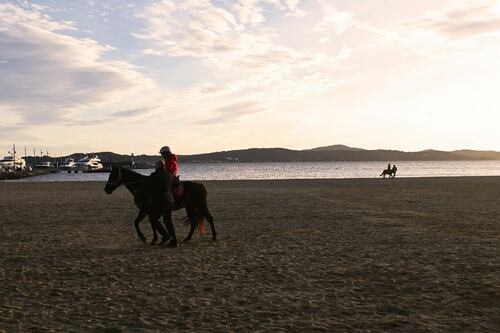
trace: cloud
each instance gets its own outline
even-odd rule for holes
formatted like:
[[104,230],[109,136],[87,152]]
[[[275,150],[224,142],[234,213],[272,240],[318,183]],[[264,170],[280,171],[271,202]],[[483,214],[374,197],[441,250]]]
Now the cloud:
[[2,110],[16,113],[21,116],[21,123],[40,124],[54,122],[70,118],[83,109],[107,104],[131,93],[141,85],[147,85],[151,82],[128,63],[121,61],[106,61],[102,59],[103,54],[113,48],[90,39],[73,37],[62,33],[66,31],[73,31],[77,29],[72,22],[59,22],[52,19],[37,8],[26,9],[10,4],[1,4],[0,9],[0,58],[5,63],[0,65],[0,97]]
[[[228,48],[225,40],[238,29],[236,19],[230,12],[212,5],[207,1],[181,1],[177,4],[172,1],[162,1],[146,8],[139,16],[145,18],[149,26],[141,33],[134,33],[136,37],[153,41],[155,45],[159,47],[170,56],[189,56],[196,57],[203,56],[209,53],[218,53]],[[148,49],[148,54],[159,53]]]
[[290,12],[286,15],[293,16],[302,16],[306,15],[306,12],[300,9],[299,7],[301,0],[285,0],[283,1],[288,8]]
[[300,54],[284,47],[277,46],[273,39],[274,35],[264,29],[259,29],[259,25],[265,21],[263,4],[269,4],[281,9],[287,13],[298,11],[298,1],[287,1],[285,6],[278,0],[242,0],[228,8],[218,7],[209,1],[197,0],[190,1],[163,1],[145,8],[140,15],[146,22],[147,27],[141,32],[132,34],[138,38],[152,42],[152,47],[142,50],[144,54],[150,55],[176,57],[190,57],[199,59],[212,66],[217,67],[231,65],[253,69],[270,64],[300,60]]
[[[37,136],[27,133],[28,128],[26,126],[10,125],[6,126],[4,125],[0,125],[0,141],[3,145],[8,144],[6,145],[11,145],[14,138],[19,141],[24,142],[40,142],[41,138]],[[0,151],[0,154],[5,153],[2,151]],[[1,157],[4,155],[0,156]]]
[[[180,120],[196,124],[211,125],[236,121],[251,114],[257,114],[265,110],[279,110],[279,103],[287,103],[310,94],[317,94],[334,88],[344,80],[334,75],[339,62],[347,58],[349,54],[345,50],[338,59],[335,55],[283,45],[280,41],[279,32],[272,27],[274,23],[268,22],[264,14],[272,8],[274,20],[286,20],[300,22],[300,18],[290,14],[301,10],[299,1],[260,0],[241,0],[235,3],[224,3],[212,1],[192,0],[190,1],[163,1],[147,7],[139,15],[144,21],[145,28],[134,36],[140,39],[145,48],[143,54],[169,58],[187,58],[191,61],[195,61],[203,74],[198,81],[181,91],[176,91],[177,96],[163,104],[170,114],[177,116],[184,114],[191,116]],[[314,23],[308,23],[312,30]],[[207,105],[212,106],[207,111]]]
[[139,116],[152,110],[152,108],[148,107],[140,107],[142,108],[137,108],[119,111],[114,112],[109,115],[110,118],[127,118]]
[[157,107],[142,107],[123,110],[113,112],[106,116],[101,118],[86,120],[73,120],[68,122],[67,125],[72,126],[92,126],[104,124],[109,123],[115,123],[118,121],[125,121],[127,122],[133,119],[137,122],[141,118],[150,115],[157,110]]
[[149,49],[144,49],[143,51],[142,49],[142,54],[146,55],[157,56],[165,56],[166,54],[167,53],[161,50]]
[[420,56],[427,57],[447,52],[451,52],[466,49],[477,40],[500,33],[500,13],[498,2],[494,0],[462,0],[453,2],[439,11],[429,11],[417,19],[403,22],[399,29],[384,34],[384,39],[398,42],[405,47],[412,50],[416,54]]
[[500,32],[500,12],[498,9],[498,2],[489,0],[476,0],[472,1],[458,1],[441,12],[429,12],[419,19],[409,23],[409,26],[419,29],[432,31],[449,38],[458,38],[477,37],[486,34],[496,33]]
[[213,114],[212,117],[195,122],[195,124],[206,125],[210,125],[226,123],[231,122],[238,120],[243,117],[254,114],[259,113],[265,110],[265,107],[253,101],[243,101],[241,102],[235,103],[228,105],[223,106],[218,108],[211,112]]
[[352,12],[345,11],[341,11],[334,7],[329,1],[321,0],[317,0],[323,8],[323,17],[317,24],[315,28],[316,31],[325,32],[332,31],[336,34],[339,35],[343,33],[349,29],[357,25],[357,23]]

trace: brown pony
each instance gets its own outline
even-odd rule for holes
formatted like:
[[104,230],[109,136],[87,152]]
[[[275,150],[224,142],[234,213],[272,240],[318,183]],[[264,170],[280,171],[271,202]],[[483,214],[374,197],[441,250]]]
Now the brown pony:
[[[104,190],[107,194],[111,194],[117,187],[124,185],[131,192],[134,197],[134,203],[139,209],[139,213],[135,220],[135,227],[139,238],[145,243],[146,238],[139,228],[139,224],[148,214],[154,235],[151,244],[157,243],[157,230],[163,235],[162,244],[168,240],[168,236],[164,228],[158,221],[160,217],[152,212],[162,211],[152,206],[154,193],[159,189],[154,177],[150,176],[145,176],[123,167],[113,166]],[[183,193],[175,197],[175,204],[172,210],[178,210],[185,207],[191,228],[184,241],[190,241],[197,225],[201,226],[205,217],[211,226],[212,239],[216,241],[216,233],[213,218],[208,209],[207,202],[207,191],[203,184],[187,181],[181,182],[183,189]],[[169,217],[171,221],[171,216],[163,216],[166,224]]]

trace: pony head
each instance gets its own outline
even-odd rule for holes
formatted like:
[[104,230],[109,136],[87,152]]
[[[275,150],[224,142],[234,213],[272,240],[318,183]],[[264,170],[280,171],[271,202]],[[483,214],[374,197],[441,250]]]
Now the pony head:
[[123,181],[121,175],[121,168],[116,166],[112,166],[112,167],[108,180],[104,189],[104,190],[107,194],[111,194],[117,188],[122,185]]

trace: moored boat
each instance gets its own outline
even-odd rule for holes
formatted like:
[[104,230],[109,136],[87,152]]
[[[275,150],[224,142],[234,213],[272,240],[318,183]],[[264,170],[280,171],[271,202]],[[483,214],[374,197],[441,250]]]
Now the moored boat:
[[48,161],[44,161],[39,164],[35,165],[35,168],[38,169],[54,169],[54,164],[52,162]]
[[91,157],[87,156],[85,156],[85,157],[76,162],[76,172],[98,172],[104,169],[103,165],[98,157],[98,156]]
[[72,158],[67,158],[63,163],[59,165],[59,169],[62,171],[66,171],[69,173],[71,173],[73,171],[77,172],[77,165],[74,159]]
[[4,156],[4,157],[0,162],[0,166],[2,170],[9,170],[16,171],[25,170],[26,168],[26,161],[22,158],[16,156],[12,154],[11,154]]

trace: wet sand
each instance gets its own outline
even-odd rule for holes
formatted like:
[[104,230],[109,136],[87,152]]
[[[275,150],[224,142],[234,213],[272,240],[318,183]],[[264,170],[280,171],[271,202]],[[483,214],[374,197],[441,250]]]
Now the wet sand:
[[[209,192],[209,205],[214,216],[219,239],[212,242],[210,234],[194,236],[192,242],[173,249],[141,244],[132,225],[137,211],[127,190],[120,189],[110,197],[103,192],[104,183],[0,183],[0,332],[286,332],[347,332],[360,331],[385,332],[500,332],[500,177],[458,178],[260,181],[204,182]],[[185,214],[177,211],[174,215],[178,237],[183,238],[189,229],[179,221]],[[149,223],[145,220],[140,227],[151,238]]]

